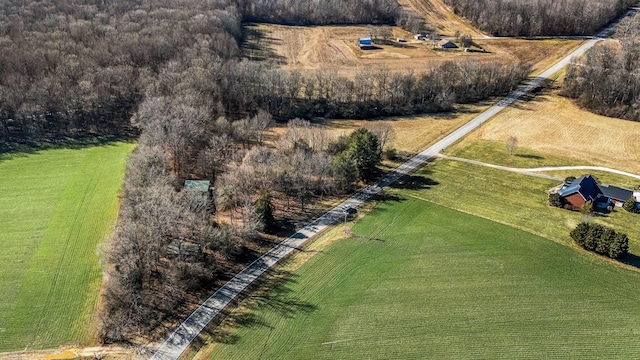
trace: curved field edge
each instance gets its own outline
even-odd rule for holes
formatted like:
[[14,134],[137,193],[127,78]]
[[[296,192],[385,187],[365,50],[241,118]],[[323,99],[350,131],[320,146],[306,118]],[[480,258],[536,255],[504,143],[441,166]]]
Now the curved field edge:
[[380,205],[353,228],[354,236],[336,242],[317,254],[265,296],[259,299],[256,308],[241,319],[239,328],[206,347],[198,358],[252,359],[337,358],[345,359],[376,358],[575,358],[632,357],[638,351],[636,323],[640,317],[640,310],[634,304],[640,274],[611,265],[562,245],[517,229],[418,199],[401,196]]
[[94,310],[101,285],[102,275],[98,260],[98,245],[112,228],[117,216],[119,202],[118,197],[123,182],[126,158],[136,145],[129,143],[113,143],[108,145],[78,149],[59,149],[15,154],[0,163],[0,264],[0,352],[22,349],[38,349],[58,346],[64,344],[90,343]]

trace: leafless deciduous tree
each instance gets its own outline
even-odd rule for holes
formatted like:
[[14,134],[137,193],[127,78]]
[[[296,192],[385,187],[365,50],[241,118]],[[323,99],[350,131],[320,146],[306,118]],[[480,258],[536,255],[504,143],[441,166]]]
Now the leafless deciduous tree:
[[624,19],[616,32],[619,38],[617,42],[609,42],[598,44],[588,51],[582,59],[578,59],[568,66],[565,80],[560,93],[574,99],[581,106],[603,115],[622,118],[640,122],[640,74],[637,70],[640,65],[640,16],[636,15],[633,17]]
[[384,122],[380,122],[376,121],[366,127],[367,129],[378,137],[379,143],[379,150],[380,152],[384,151],[385,147],[389,142],[394,140],[396,135],[393,127],[389,124]]
[[511,156],[513,155],[518,143],[518,141],[517,137],[513,136],[510,136],[507,141],[507,146],[509,155]]

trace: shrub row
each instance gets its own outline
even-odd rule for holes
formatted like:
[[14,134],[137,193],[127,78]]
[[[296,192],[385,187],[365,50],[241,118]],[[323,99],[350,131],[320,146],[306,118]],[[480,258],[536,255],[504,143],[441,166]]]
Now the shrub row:
[[599,254],[605,255],[613,259],[618,259],[626,255],[629,247],[627,234],[617,233],[612,229],[598,224],[593,224],[582,222],[575,229],[570,232],[570,235],[575,242],[586,250],[593,251]]

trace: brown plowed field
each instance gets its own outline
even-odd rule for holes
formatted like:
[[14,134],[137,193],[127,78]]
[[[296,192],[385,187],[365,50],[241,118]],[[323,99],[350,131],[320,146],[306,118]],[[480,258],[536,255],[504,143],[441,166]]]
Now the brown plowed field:
[[530,102],[521,101],[497,115],[474,134],[470,135],[465,141],[474,141],[474,139],[486,139],[506,142],[511,135],[518,139],[518,147],[528,148],[536,151],[579,159],[589,163],[640,174],[640,122],[636,122],[600,116],[579,108],[567,99],[551,93],[537,96]]

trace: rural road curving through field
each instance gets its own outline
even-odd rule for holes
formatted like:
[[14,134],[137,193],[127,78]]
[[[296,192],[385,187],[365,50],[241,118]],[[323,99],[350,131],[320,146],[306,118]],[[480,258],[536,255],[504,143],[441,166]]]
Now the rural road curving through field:
[[[590,40],[561,60],[539,76],[518,88],[496,104],[444,138],[435,144],[412,158],[382,178],[378,182],[367,187],[312,222],[249,265],[218,290],[187,318],[164,342],[157,350],[152,359],[162,360],[178,358],[211,320],[216,316],[240,293],[267,270],[294,250],[299,248],[309,239],[329,226],[344,218],[344,209],[351,207],[357,207],[387,186],[414,170],[436,156],[439,152],[451,145],[510,105],[523,95],[539,86],[544,81],[559,71],[570,62],[572,58],[579,56],[609,34],[622,17]],[[639,9],[635,8],[628,12],[625,17],[634,13]]]

